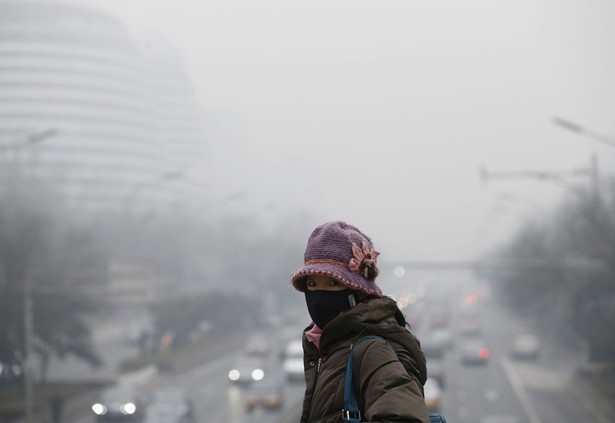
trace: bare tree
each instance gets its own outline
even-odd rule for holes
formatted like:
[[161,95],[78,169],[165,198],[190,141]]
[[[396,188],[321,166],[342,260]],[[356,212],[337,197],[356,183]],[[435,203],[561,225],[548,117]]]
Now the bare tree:
[[[84,295],[83,282],[98,272],[97,277],[104,280],[99,271],[104,268],[104,249],[98,244],[91,225],[73,215],[69,215],[61,196],[47,186],[16,174],[10,174],[0,185],[0,362],[12,366],[22,366],[27,353],[27,340],[33,349],[29,352],[38,354],[44,366],[51,354],[62,356],[71,354],[96,366],[102,362],[94,350],[85,317],[96,310],[96,302],[92,296]],[[31,311],[32,331],[28,332],[24,316]],[[27,299],[33,305],[30,311],[25,305]]]
[[572,327],[574,337],[585,341],[589,349],[589,359],[593,361],[615,361],[615,339],[608,334],[615,333],[615,189],[612,183],[608,189],[604,189],[599,197],[590,192],[577,191],[555,211],[554,215],[527,223],[510,243],[497,254],[501,257],[518,262],[530,260],[541,263],[539,269],[529,269],[521,266],[513,271],[500,274],[497,280],[497,286],[512,305],[523,310],[524,315],[533,314],[537,321],[549,320],[555,330],[564,333],[569,333]]

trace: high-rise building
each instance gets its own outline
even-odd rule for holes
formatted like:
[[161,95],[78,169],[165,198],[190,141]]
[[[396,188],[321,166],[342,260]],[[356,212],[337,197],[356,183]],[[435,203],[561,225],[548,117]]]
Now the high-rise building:
[[97,207],[162,207],[176,201],[178,196],[188,185],[184,177],[185,171],[203,157],[204,150],[198,110],[193,98],[191,85],[175,55],[161,50],[163,43],[139,43],[117,19],[99,10],[64,2],[0,1],[0,163],[20,168],[20,172],[46,180],[65,193],[68,199]]

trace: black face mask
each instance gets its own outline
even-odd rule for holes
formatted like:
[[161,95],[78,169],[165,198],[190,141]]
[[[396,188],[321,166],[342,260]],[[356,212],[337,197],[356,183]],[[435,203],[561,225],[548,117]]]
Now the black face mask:
[[334,318],[341,312],[349,309],[356,305],[356,301],[352,289],[346,289],[339,291],[327,291],[323,290],[309,291],[305,291],[306,302],[309,313],[313,321],[318,327],[322,329]]

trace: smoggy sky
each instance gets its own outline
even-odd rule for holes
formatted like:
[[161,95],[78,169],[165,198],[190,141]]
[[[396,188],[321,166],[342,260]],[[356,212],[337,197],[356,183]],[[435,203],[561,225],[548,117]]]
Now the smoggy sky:
[[[481,184],[478,168],[483,164],[490,170],[565,170],[589,167],[591,153],[598,157],[602,177],[615,170],[615,149],[553,124],[556,116],[615,137],[615,55],[615,4],[607,0],[424,1],[412,0],[397,1],[181,0],[81,0],[80,4],[97,4],[119,16],[133,32],[161,32],[180,52],[202,109],[210,154],[203,165],[210,169],[215,195],[242,191],[241,208],[257,215],[278,215],[304,209],[316,215],[318,220],[343,219],[364,229],[388,257],[431,260],[465,259],[505,239],[523,219],[543,213],[555,204],[564,191],[560,184],[532,179],[496,180]],[[569,183],[588,186],[589,180],[577,177]]]

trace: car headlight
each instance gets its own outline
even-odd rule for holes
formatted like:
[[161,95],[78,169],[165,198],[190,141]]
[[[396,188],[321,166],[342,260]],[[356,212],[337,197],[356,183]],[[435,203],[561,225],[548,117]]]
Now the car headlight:
[[96,415],[102,415],[106,414],[107,410],[107,407],[102,404],[98,403],[95,403],[91,408]]
[[231,381],[237,381],[240,377],[240,373],[238,370],[234,369],[230,371],[229,372],[228,376]]
[[135,413],[136,409],[136,407],[134,403],[127,403],[120,406],[120,411],[124,414],[126,414],[131,415]]
[[261,369],[254,369],[251,374],[253,380],[258,381],[262,380],[264,377],[264,371]]

